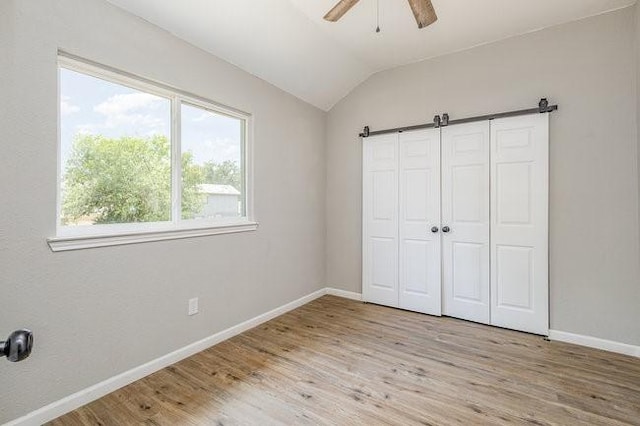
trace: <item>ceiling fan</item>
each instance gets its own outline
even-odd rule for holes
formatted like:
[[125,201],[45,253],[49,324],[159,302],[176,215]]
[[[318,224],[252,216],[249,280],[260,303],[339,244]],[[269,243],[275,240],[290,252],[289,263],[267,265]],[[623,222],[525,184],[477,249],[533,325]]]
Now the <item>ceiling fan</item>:
[[[419,28],[423,28],[433,23],[438,19],[431,1],[429,0],[408,0],[410,6],[417,22]],[[360,0],[340,0],[324,17],[325,20],[333,22],[337,21],[353,7]]]

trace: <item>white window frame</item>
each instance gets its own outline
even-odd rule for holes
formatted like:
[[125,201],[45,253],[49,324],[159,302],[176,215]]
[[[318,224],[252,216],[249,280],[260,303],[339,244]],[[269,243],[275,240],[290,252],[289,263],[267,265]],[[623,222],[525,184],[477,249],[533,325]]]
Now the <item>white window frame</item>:
[[[58,80],[58,120],[56,208],[56,236],[46,240],[53,251],[61,251],[174,239],[240,232],[256,230],[258,225],[253,216],[253,165],[252,158],[253,118],[251,114],[235,109],[154,81],[143,78],[59,51],[57,64]],[[171,112],[171,220],[166,222],[150,222],[80,226],[63,226],[61,221],[62,199],[61,187],[63,166],[62,161],[61,119],[60,108],[60,72],[62,68],[142,91],[169,100]],[[181,204],[182,189],[181,184],[182,169],[181,158],[181,130],[180,121],[182,104],[203,109],[218,114],[241,120],[243,124],[243,137],[241,150],[243,155],[243,192],[245,216],[220,220],[206,219],[182,219]]]

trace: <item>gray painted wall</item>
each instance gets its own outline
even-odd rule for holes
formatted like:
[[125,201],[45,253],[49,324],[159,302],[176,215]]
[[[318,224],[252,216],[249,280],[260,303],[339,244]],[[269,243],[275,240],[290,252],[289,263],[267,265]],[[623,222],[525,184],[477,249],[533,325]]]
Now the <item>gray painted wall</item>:
[[[30,359],[13,365],[0,360],[0,424],[96,383],[324,287],[325,135],[326,114],[254,77],[100,0],[1,0],[0,5],[0,97],[0,121],[2,152],[0,159],[0,337],[19,327],[30,327],[36,335],[36,348]],[[163,82],[255,114],[255,215],[261,226],[257,232],[58,253],[51,253],[44,239],[55,232],[57,110],[56,54],[58,47],[84,57]],[[200,296],[200,315],[187,317],[187,298]]]
[[327,134],[327,285],[361,292],[361,144],[357,135],[364,125],[379,129],[429,122],[436,113],[448,112],[454,118],[535,106],[542,95],[560,104],[560,111],[553,114],[551,122],[550,251],[551,325],[554,329],[640,345],[640,271],[639,254],[636,90],[635,9],[629,8],[618,11],[376,74],[356,89],[329,112]]

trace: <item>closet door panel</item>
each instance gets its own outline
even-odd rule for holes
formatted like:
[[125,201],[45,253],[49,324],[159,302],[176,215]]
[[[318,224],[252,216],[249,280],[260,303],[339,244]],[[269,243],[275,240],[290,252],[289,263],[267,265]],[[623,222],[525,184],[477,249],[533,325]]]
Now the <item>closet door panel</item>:
[[450,227],[450,231],[442,233],[443,243],[443,314],[450,316],[483,323],[489,323],[489,187],[489,121],[448,126],[442,129],[442,225]]
[[499,326],[544,335],[548,334],[548,121],[548,114],[535,114],[527,116],[493,120],[491,127],[492,208],[491,281],[491,324]]
[[401,133],[399,137],[399,172],[400,176],[399,223],[399,255],[400,259],[399,270],[399,308],[435,315],[441,315],[441,299],[440,232],[432,232],[431,227],[440,227],[440,129],[428,129],[430,130]]
[[363,140],[363,297],[365,301],[398,307],[398,135],[384,135],[375,137],[370,137]]

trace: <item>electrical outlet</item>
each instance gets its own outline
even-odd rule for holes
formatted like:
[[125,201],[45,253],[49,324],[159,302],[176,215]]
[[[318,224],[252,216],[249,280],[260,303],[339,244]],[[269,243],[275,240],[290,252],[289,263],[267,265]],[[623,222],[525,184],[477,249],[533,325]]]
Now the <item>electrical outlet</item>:
[[197,297],[195,298],[189,299],[188,304],[188,315],[191,316],[196,314],[199,312],[198,307],[198,299]]

